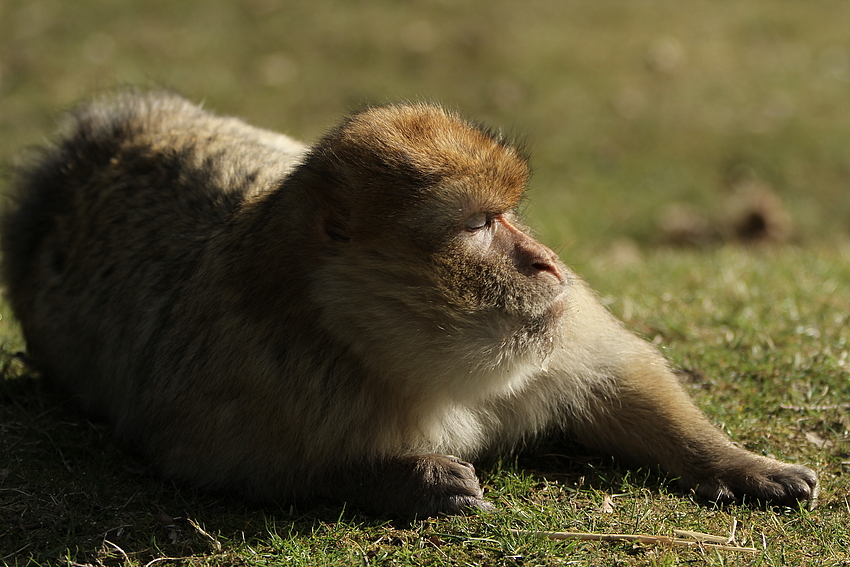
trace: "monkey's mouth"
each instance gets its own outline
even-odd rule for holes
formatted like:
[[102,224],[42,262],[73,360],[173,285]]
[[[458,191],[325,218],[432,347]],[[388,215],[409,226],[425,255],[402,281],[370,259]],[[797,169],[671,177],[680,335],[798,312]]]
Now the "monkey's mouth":
[[538,308],[519,316],[517,320],[517,325],[512,333],[513,339],[529,345],[540,343],[548,345],[559,331],[564,315],[567,309],[567,290],[563,290],[547,302],[543,302]]
[[550,304],[548,310],[548,315],[554,319],[560,320],[566,310],[567,296],[566,286],[559,294],[557,294]]
[[522,319],[524,313],[525,318],[532,321],[541,320],[549,320],[556,321],[561,319],[567,307],[568,293],[568,286],[565,284],[554,286],[550,289],[532,296],[530,294],[524,298],[530,300],[522,304],[517,312]]

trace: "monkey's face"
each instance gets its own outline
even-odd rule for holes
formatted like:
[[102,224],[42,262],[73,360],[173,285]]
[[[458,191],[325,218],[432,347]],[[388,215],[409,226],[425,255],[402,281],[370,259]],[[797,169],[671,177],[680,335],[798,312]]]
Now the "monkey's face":
[[486,318],[492,322],[498,321],[508,329],[514,328],[530,333],[550,331],[563,312],[565,290],[568,280],[567,274],[554,252],[531,237],[519,223],[513,210],[502,211],[473,208],[458,219],[458,225],[440,247],[431,253],[429,259],[434,271],[435,285],[447,307],[457,312],[459,317]]
[[441,109],[425,105],[370,110],[347,123],[324,142],[332,150],[314,154],[315,159],[332,159],[331,167],[319,169],[323,199],[318,207],[324,223],[328,250],[315,275],[314,297],[322,304],[328,328],[374,364],[411,373],[422,367],[445,366],[445,374],[501,376],[508,382],[521,365],[543,365],[557,335],[566,299],[569,274],[552,251],[531,237],[514,215],[529,176],[527,162],[514,147]]

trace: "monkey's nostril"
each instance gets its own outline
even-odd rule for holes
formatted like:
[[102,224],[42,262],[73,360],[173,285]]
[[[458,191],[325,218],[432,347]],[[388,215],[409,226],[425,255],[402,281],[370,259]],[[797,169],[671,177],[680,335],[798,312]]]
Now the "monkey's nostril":
[[556,277],[560,281],[564,283],[565,279],[561,270],[556,264],[544,261],[538,261],[531,264],[532,271],[531,275],[535,275],[540,272],[547,272]]

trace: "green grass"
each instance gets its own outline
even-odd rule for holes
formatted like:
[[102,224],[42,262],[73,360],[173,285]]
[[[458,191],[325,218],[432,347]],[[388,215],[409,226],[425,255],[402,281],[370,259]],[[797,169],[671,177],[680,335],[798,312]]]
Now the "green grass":
[[[589,280],[611,310],[632,329],[659,345],[677,366],[696,401],[732,438],[753,451],[810,465],[821,474],[821,506],[812,511],[705,505],[649,470],[633,471],[603,458],[582,454],[508,460],[480,473],[496,514],[397,524],[341,508],[291,509],[259,508],[160,479],[140,459],[49,391],[11,355],[24,348],[9,309],[0,309],[0,564],[28,564],[155,565],[693,565],[850,565],[848,454],[850,382],[850,3],[832,0],[648,1],[412,1],[353,2],[249,0],[238,2],[0,0],[0,160],[10,163],[19,150],[48,136],[58,112],[95,90],[123,83],[167,83],[213,109],[312,140],[345,111],[361,103],[414,98],[436,99],[526,140],[536,167],[525,215],[547,243]],[[730,242],[695,249],[669,248],[659,220],[670,203],[684,203],[722,230],[739,178],[755,182],[778,198],[794,224],[789,245],[746,247]],[[733,518],[738,521],[737,542],[759,548],[758,554],[592,542],[555,542],[510,533],[510,529],[671,534],[675,528],[726,535]],[[605,497],[614,495],[614,511],[600,510]]]

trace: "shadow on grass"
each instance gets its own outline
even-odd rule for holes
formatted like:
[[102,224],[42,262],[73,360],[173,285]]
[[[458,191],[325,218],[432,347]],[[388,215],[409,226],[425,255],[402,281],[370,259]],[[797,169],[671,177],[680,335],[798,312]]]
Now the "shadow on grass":
[[[38,377],[28,372],[18,360],[6,356],[0,387],[0,564],[73,564],[114,565],[130,563],[144,565],[157,558],[183,558],[215,554],[225,561],[230,552],[237,561],[259,548],[285,550],[289,538],[313,535],[317,530],[332,533],[340,523],[368,528],[388,525],[386,519],[361,515],[338,506],[321,506],[307,509],[259,507],[225,495],[198,490],[184,484],[163,479],[111,435],[108,429],[77,414],[68,402],[51,393]],[[652,492],[676,492],[675,485],[650,471],[627,469],[605,458],[575,456],[583,453],[541,449],[530,455],[484,467],[479,473],[498,509],[516,499],[539,497],[539,485],[554,482],[567,489],[564,497],[570,499],[583,492],[580,500],[591,503],[599,493],[614,494],[638,487]],[[391,522],[392,527],[417,529],[411,523]],[[529,486],[523,497],[521,487],[524,481]]]
[[73,410],[68,402],[51,393],[36,376],[28,373],[15,360],[7,362],[5,375],[0,381],[0,564],[56,563],[101,564],[145,563],[157,557],[183,557],[220,551],[220,534],[241,539],[236,546],[276,533],[294,535],[311,533],[317,524],[355,518],[341,508],[319,507],[306,513],[293,509],[258,508],[225,495],[196,490],[184,484],[163,479],[113,437],[105,426],[90,422]]

